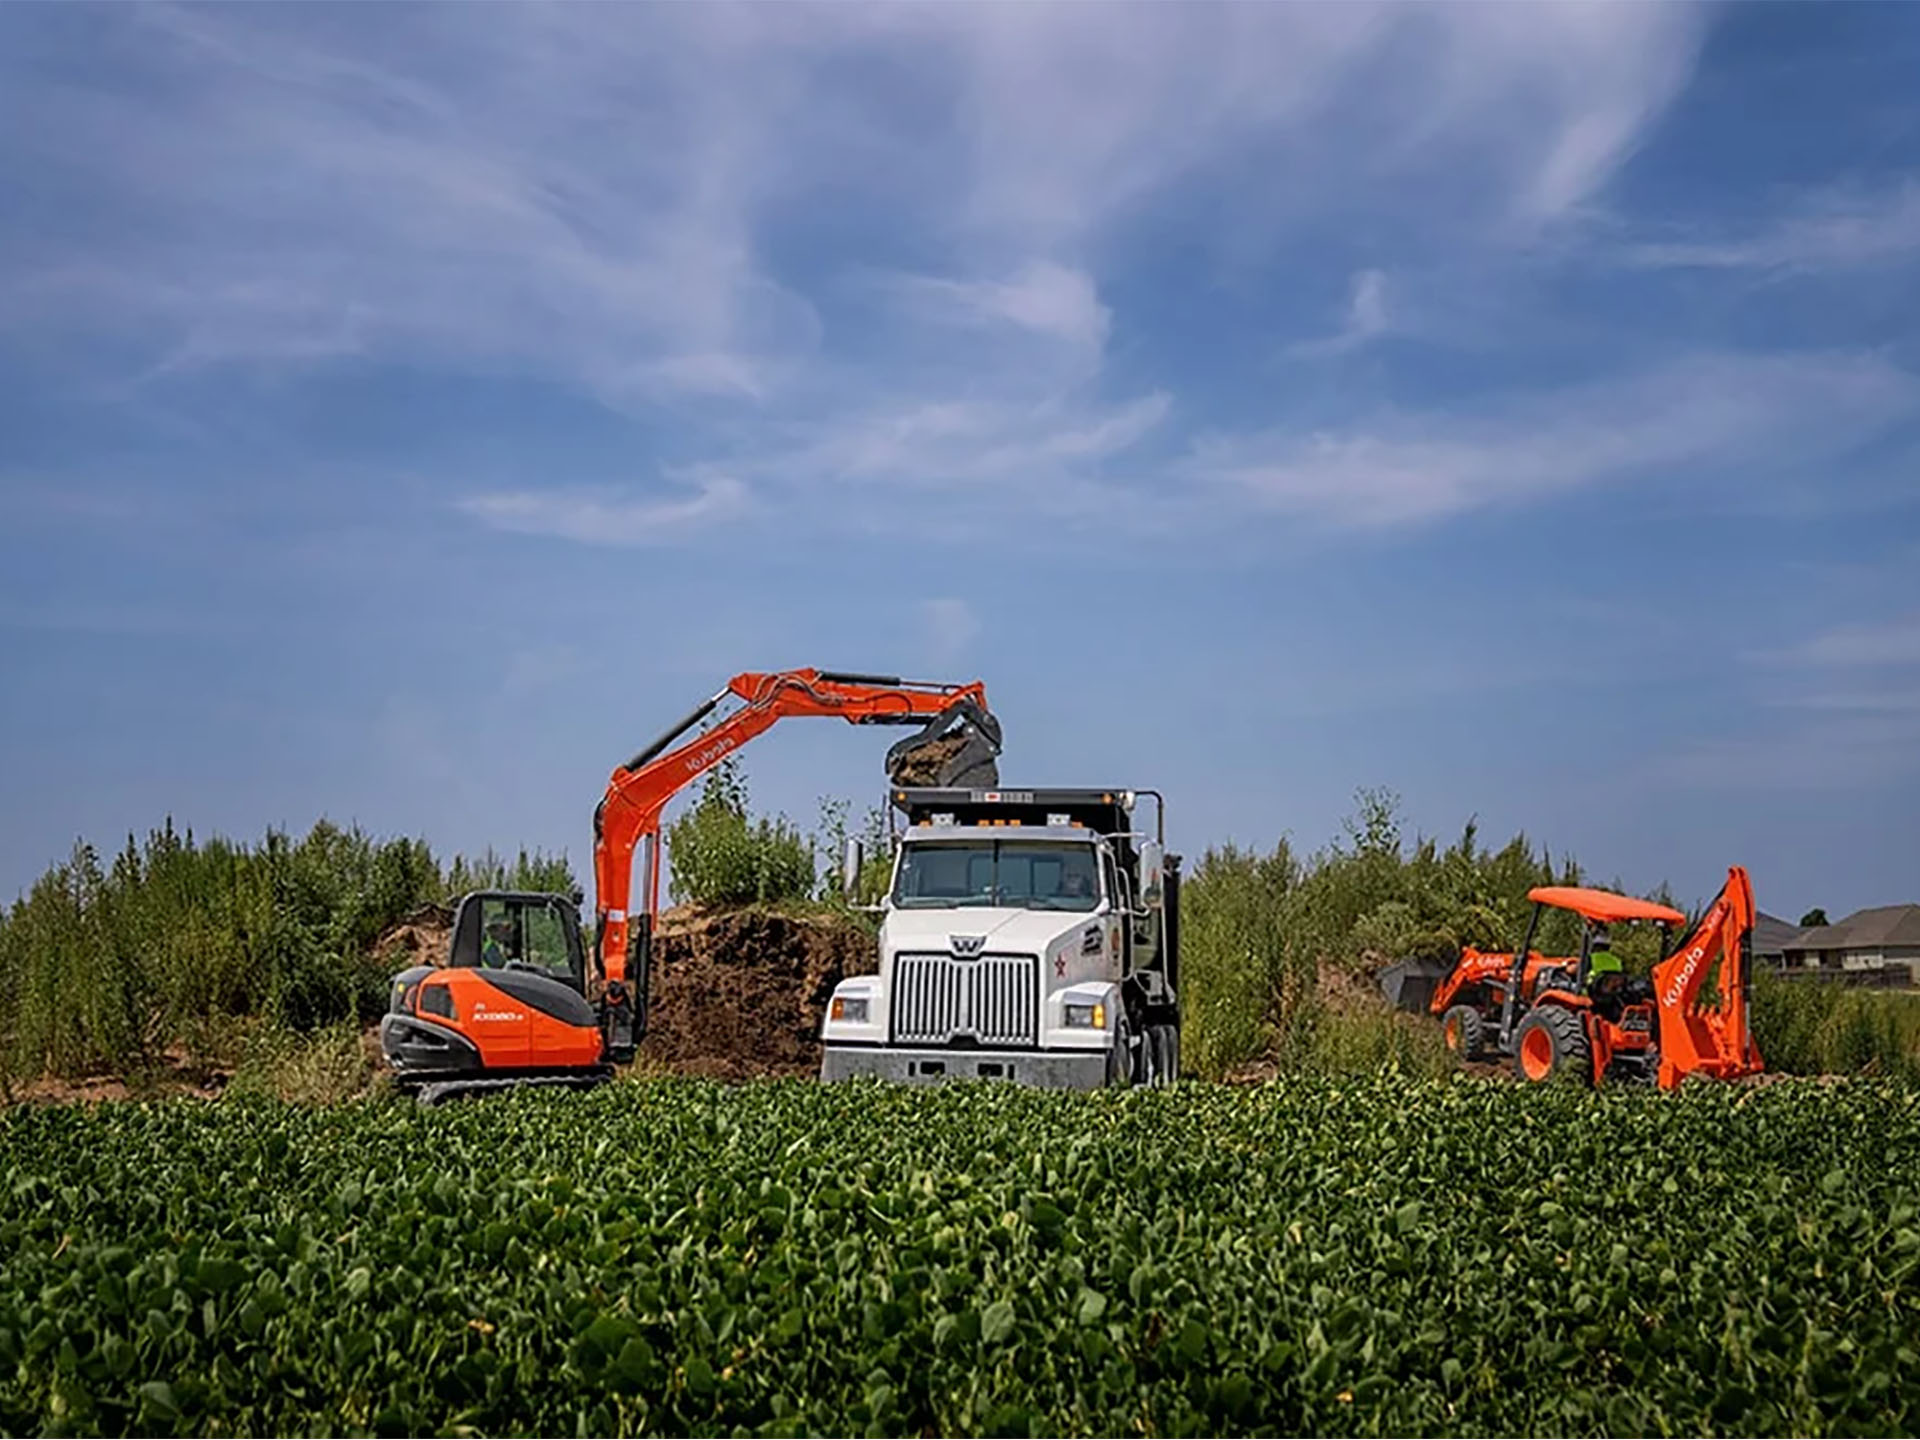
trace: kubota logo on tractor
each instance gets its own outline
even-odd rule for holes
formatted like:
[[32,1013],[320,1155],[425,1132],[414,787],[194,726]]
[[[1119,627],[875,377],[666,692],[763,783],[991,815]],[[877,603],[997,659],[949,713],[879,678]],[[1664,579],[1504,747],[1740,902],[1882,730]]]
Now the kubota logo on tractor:
[[1697,945],[1687,953],[1685,964],[1669,985],[1663,997],[1663,1004],[1670,1007],[1677,1006],[1681,995],[1693,976],[1707,952],[1706,945]]

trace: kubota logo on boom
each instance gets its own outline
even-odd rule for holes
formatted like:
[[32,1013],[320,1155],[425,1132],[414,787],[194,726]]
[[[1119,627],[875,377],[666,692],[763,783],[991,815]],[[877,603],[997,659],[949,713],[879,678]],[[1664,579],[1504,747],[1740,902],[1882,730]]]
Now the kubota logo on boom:
[[696,774],[735,747],[737,742],[731,739],[721,739],[686,757],[685,765],[686,773],[691,776]]
[[1668,987],[1663,997],[1663,1003],[1669,1007],[1677,1005],[1682,991],[1691,979],[1707,952],[1706,945],[1697,945],[1686,955],[1684,967],[1675,977]]

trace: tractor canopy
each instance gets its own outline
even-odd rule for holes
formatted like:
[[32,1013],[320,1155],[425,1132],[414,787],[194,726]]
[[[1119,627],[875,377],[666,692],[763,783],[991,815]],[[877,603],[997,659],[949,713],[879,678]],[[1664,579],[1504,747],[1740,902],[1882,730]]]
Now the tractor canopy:
[[1537,903],[1571,911],[1594,923],[1607,924],[1635,921],[1653,921],[1676,925],[1686,924],[1687,916],[1671,907],[1602,890],[1580,887],[1549,886],[1530,889],[1528,898]]

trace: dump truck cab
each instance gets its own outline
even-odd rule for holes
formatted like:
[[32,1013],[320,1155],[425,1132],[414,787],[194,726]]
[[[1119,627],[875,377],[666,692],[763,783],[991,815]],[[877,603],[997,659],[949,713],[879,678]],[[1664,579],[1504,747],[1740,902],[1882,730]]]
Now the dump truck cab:
[[[879,973],[840,982],[823,1023],[824,1080],[869,1076],[920,1084],[955,1079],[1003,1079],[1060,1089],[1169,1081],[1178,1075],[1179,857],[1166,854],[1158,792],[1109,789],[978,790],[896,788],[890,799],[906,825],[895,834],[890,886],[881,906]],[[1143,796],[1155,802],[1154,830],[1137,830],[1133,813]]]

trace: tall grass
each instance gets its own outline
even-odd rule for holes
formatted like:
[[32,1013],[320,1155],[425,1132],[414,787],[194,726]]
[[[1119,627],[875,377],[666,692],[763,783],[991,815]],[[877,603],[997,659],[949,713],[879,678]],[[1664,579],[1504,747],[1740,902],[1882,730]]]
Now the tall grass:
[[258,1017],[287,1030],[304,1033],[379,1013],[387,975],[370,950],[382,930],[423,905],[484,885],[568,890],[574,883],[565,861],[541,855],[458,857],[443,871],[422,840],[381,841],[322,821],[300,840],[275,830],[252,847],[220,838],[202,841],[167,824],[139,844],[133,838],[108,862],[84,842],[0,916],[0,1071],[13,1075],[77,1075],[101,1069],[138,1071],[173,1049],[200,1056],[222,1045],[228,1017]]
[[1756,976],[1750,1024],[1767,1069],[1786,1073],[1813,1074],[1870,1073],[1920,1081],[1920,994],[1849,988],[1763,974]]
[[[1196,1074],[1218,1077],[1242,1062],[1266,1057],[1298,1069],[1373,1068],[1384,1060],[1429,1068],[1424,1031],[1405,1026],[1364,1006],[1330,1006],[1322,993],[1322,970],[1358,970],[1369,962],[1413,956],[1452,959],[1463,944],[1502,949],[1517,945],[1530,909],[1526,891],[1539,884],[1580,882],[1581,870],[1570,858],[1556,863],[1521,834],[1496,850],[1483,847],[1473,822],[1445,849],[1431,839],[1404,841],[1396,796],[1384,790],[1362,790],[1339,839],[1302,858],[1284,838],[1266,855],[1229,845],[1205,851],[1185,887],[1183,1055]],[[1573,917],[1555,914],[1535,944],[1566,949],[1575,943]]]

